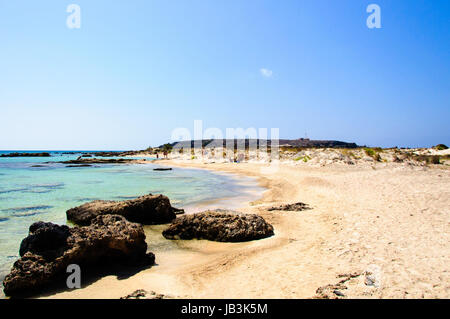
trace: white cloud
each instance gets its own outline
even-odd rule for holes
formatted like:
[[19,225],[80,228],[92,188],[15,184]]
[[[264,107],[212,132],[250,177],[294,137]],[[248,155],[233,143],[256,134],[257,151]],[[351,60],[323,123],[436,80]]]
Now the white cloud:
[[261,75],[267,78],[273,77],[272,76],[273,72],[271,72],[273,71],[265,68],[261,68],[260,71]]

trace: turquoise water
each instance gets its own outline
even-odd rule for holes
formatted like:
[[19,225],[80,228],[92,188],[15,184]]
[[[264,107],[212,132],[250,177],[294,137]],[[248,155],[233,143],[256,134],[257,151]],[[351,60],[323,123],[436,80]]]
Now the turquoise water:
[[[65,211],[68,209],[96,199],[113,200],[124,200],[150,193],[161,193],[168,196],[175,207],[191,209],[206,202],[217,202],[224,207],[230,207],[232,199],[240,198],[247,200],[256,199],[260,191],[254,180],[241,178],[237,180],[234,176],[212,173],[205,170],[175,168],[171,171],[152,171],[156,164],[104,165],[94,165],[96,167],[66,168],[64,164],[53,163],[43,164],[49,161],[53,162],[78,158],[79,154],[63,154],[52,152],[52,157],[34,158],[0,158],[0,281],[9,271],[13,263],[18,257],[18,251],[21,240],[27,235],[29,225],[37,221],[48,221],[61,224],[66,223]],[[46,166],[35,168],[30,166],[41,164]]]

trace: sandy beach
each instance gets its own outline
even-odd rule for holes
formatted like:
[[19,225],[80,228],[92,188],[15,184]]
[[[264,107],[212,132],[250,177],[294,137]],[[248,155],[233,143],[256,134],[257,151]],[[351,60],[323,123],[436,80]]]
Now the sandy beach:
[[[81,289],[43,296],[45,298],[119,298],[141,289],[176,298],[307,298],[323,297],[334,298],[450,298],[450,278],[448,265],[450,261],[449,215],[450,211],[450,172],[447,167],[440,168],[424,166],[393,165],[363,166],[347,165],[319,167],[304,167],[280,164],[278,171],[261,170],[266,164],[248,163],[214,163],[208,164],[168,160],[158,162],[163,165],[201,168],[255,177],[261,186],[267,189],[259,200],[241,205],[240,211],[259,214],[275,227],[275,235],[269,238],[243,243],[220,243],[201,240],[183,241],[162,241],[161,232],[165,226],[145,226],[149,251],[155,251],[157,265],[123,278],[112,275],[97,279]],[[285,211],[267,211],[270,207],[295,202],[308,203],[312,209],[299,212]]]

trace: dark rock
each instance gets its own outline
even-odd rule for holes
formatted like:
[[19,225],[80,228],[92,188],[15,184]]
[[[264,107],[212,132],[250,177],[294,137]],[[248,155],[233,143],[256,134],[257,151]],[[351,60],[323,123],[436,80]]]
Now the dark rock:
[[152,170],[157,171],[168,171],[173,169],[171,168],[155,168]]
[[124,216],[127,220],[144,224],[163,224],[172,221],[176,216],[170,203],[170,199],[163,195],[155,195],[149,194],[138,198],[124,201],[110,201],[96,200],[68,210],[66,213],[67,219],[81,225],[89,225],[90,221],[96,217],[96,216],[114,214]]
[[311,209],[307,204],[300,202],[297,203],[282,205],[281,206],[268,208],[268,211],[280,210],[281,211],[302,211]]
[[72,160],[56,162],[56,163],[69,164],[124,164],[135,163],[139,163],[145,160],[133,159],[126,159],[122,158],[116,159],[107,159],[87,158],[82,158],[81,156],[76,159],[77,160]]
[[47,167],[44,165],[33,165],[31,167],[36,168],[43,167]]
[[23,153],[13,152],[15,153],[4,154],[0,155],[0,157],[48,157],[52,156],[50,154],[46,152],[38,153]]
[[132,293],[119,299],[164,299],[173,298],[172,296],[161,294],[159,294],[153,291],[148,292],[148,291],[141,289],[137,289],[139,290],[136,290]]
[[337,296],[341,297],[345,297],[345,294],[338,290],[334,290],[333,293]]
[[64,167],[69,168],[84,167],[91,167],[94,165],[88,164],[82,164],[78,165],[67,165]]
[[142,289],[139,289],[126,296],[119,298],[122,299],[145,299],[148,293],[147,291]]
[[150,151],[148,150],[140,150],[136,151],[122,151],[102,152],[94,152],[93,154],[94,156],[103,157],[120,157],[127,156],[142,155],[144,156],[149,155]]
[[146,254],[147,246],[144,231],[141,225],[126,221],[124,217],[116,215],[106,215],[95,218],[90,226],[70,228],[66,226],[60,226],[50,223],[39,222],[30,226],[30,235],[23,240],[20,253],[22,257],[14,263],[12,270],[5,278],[3,282],[5,294],[9,296],[19,296],[28,295],[55,282],[64,282],[67,266],[75,263],[84,269],[102,264],[108,265],[120,263],[136,265],[154,263],[154,254]]
[[149,252],[140,260],[138,260],[138,264],[140,265],[147,266],[153,265],[155,264],[155,260],[156,258],[154,254],[150,252]]
[[62,254],[66,248],[67,237],[70,235],[69,227],[65,225],[60,226],[52,223],[36,222],[29,227],[29,236],[22,240],[19,251],[21,257],[28,251],[34,254],[38,254],[47,259],[53,259]]
[[254,214],[244,214],[232,211],[218,210],[214,211],[208,211],[194,214],[184,215],[176,219],[167,229],[163,231],[163,236],[168,239],[204,239],[222,242],[235,242],[248,241],[268,237],[274,234],[272,225],[268,224],[262,217]]

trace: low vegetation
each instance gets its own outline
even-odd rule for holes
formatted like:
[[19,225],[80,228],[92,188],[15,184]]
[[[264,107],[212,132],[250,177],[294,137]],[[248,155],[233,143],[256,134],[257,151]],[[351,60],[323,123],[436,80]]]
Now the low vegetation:
[[437,150],[445,150],[449,148],[444,144],[439,144],[433,147]]
[[364,152],[367,153],[365,154],[371,157],[376,161],[379,162],[381,161],[381,155],[378,153],[384,151],[380,148],[364,148]]

